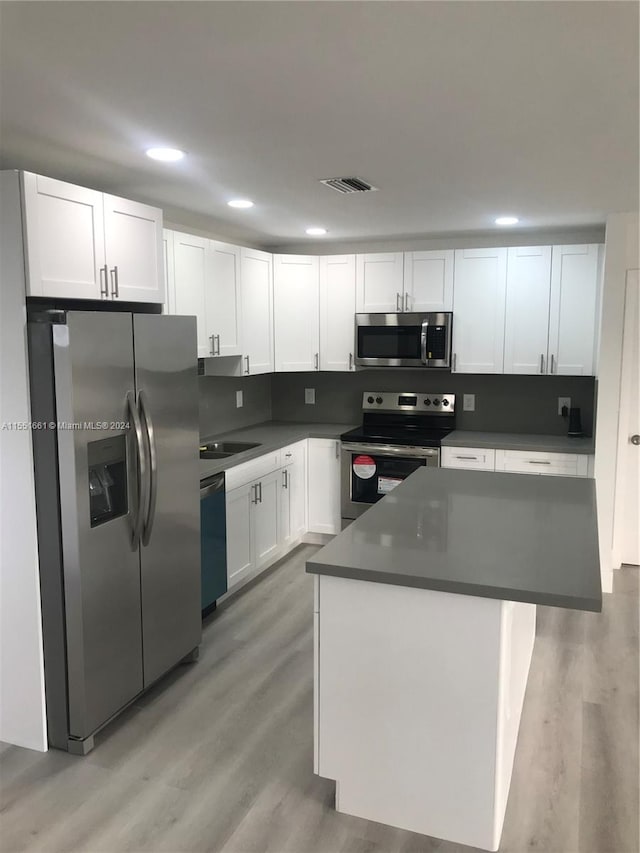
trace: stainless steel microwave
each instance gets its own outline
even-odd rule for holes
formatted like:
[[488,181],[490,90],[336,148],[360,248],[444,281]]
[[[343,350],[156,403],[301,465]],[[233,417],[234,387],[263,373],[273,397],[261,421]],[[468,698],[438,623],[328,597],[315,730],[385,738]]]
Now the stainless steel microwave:
[[364,367],[386,367],[451,368],[452,326],[452,312],[416,313],[391,313],[355,314],[355,364]]

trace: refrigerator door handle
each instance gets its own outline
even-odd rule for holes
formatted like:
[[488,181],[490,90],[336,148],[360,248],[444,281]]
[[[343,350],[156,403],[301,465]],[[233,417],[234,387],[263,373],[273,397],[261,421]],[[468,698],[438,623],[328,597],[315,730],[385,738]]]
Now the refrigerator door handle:
[[142,529],[143,509],[146,505],[148,500],[148,491],[147,460],[141,421],[135,403],[133,392],[129,391],[126,396],[126,400],[129,419],[133,427],[136,443],[137,470],[138,482],[138,503],[132,527],[131,542],[132,550],[136,550],[139,544]]
[[149,483],[148,506],[142,530],[142,546],[148,545],[152,533],[156,510],[157,496],[157,454],[154,427],[147,403],[147,395],[143,389],[138,393],[138,403],[141,416],[145,428],[150,461],[149,472]]

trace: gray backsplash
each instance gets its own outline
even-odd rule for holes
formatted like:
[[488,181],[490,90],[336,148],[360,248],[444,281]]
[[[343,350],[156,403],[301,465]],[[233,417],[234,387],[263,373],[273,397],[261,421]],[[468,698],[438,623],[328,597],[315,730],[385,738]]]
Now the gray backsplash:
[[[571,396],[572,406],[581,408],[582,428],[586,435],[592,435],[595,387],[595,378],[589,377],[490,375],[466,375],[414,370],[393,369],[389,370],[365,370],[349,374],[327,372],[274,374],[272,378],[272,418],[277,420],[360,423],[363,391],[407,391],[453,393],[457,395],[457,428],[467,430],[566,435],[569,422],[557,414],[557,397]],[[463,412],[462,397],[464,393],[475,394],[475,412]],[[316,388],[316,405],[304,404],[304,388]]]
[[[262,375],[236,378],[226,377],[198,376],[199,395],[200,434],[202,438],[249,426],[272,419],[272,407],[271,402],[272,374]],[[243,391],[243,405],[240,409],[236,407],[236,393],[239,389]]]

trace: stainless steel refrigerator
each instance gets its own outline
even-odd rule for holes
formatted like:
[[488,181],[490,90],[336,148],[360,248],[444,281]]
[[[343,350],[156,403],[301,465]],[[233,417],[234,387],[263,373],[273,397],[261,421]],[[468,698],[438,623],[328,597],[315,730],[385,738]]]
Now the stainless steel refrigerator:
[[45,664],[45,685],[49,743],[80,755],[92,749],[95,732],[181,660],[195,659],[201,636],[200,567],[199,444],[195,318],[97,311],[30,311],[28,326],[39,552]]

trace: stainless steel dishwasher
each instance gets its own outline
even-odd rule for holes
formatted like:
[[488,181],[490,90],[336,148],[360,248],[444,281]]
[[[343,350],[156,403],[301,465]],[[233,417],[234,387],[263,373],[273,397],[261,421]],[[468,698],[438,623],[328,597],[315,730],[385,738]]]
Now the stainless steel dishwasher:
[[201,481],[200,490],[201,534],[201,602],[202,610],[205,615],[215,609],[216,602],[227,590],[226,528],[225,481],[224,471]]

